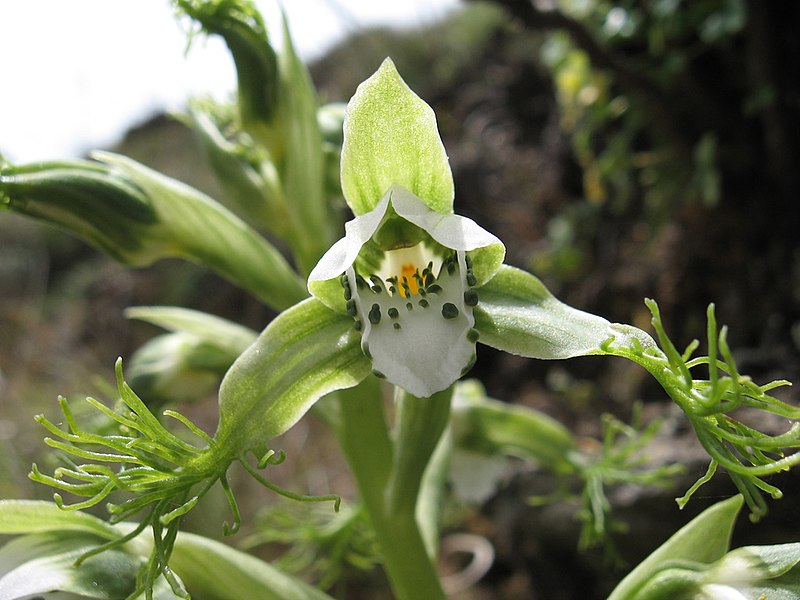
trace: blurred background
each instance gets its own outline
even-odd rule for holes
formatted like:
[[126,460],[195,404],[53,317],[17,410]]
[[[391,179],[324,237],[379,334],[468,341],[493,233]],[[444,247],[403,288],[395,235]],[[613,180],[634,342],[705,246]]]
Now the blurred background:
[[[519,0],[380,3],[322,0],[286,3],[291,29],[324,102],[343,101],[390,55],[408,84],[435,109],[455,176],[457,212],[472,217],[506,242],[509,263],[537,274],[559,298],[576,307],[649,330],[645,296],[658,300],[669,333],[680,348],[704,334],[706,304],[714,301],[741,371],[761,383],[781,377],[800,383],[800,77],[800,4],[791,1],[725,0]],[[107,2],[4,2],[0,7],[0,45],[5,81],[0,99],[0,151],[13,163],[80,156],[93,147],[111,148],[217,196],[220,192],[188,128],[170,116],[190,94],[228,98],[235,86],[232,64],[221,42],[197,38],[186,55],[186,26],[172,17],[168,3]],[[458,513],[459,527],[487,537],[495,546],[497,561],[479,586],[458,598],[603,598],[624,573],[692,515],[736,490],[720,475],[680,513],[672,500],[705,471],[706,459],[685,422],[643,370],[621,361],[593,357],[552,364],[523,360],[479,347],[479,361],[470,375],[481,379],[492,397],[544,410],[590,441],[599,434],[602,413],[629,420],[635,402],[643,402],[645,418],[665,422],[647,450],[653,463],[681,462],[687,473],[671,490],[617,489],[610,496],[619,520],[630,528],[615,535],[618,561],[610,562],[603,547],[576,553],[579,526],[572,505],[530,506],[527,497],[552,492],[552,481],[529,464],[505,467],[494,495]],[[157,330],[122,318],[125,306],[168,303],[206,310],[260,330],[272,315],[255,300],[211,274],[184,262],[165,261],[146,269],[130,271],[62,232],[4,213],[0,215],[0,497],[50,497],[49,491],[26,480],[31,461],[50,461],[32,416],[40,412],[56,415],[56,395],[108,397],[115,357],[129,355]],[[351,490],[346,468],[335,460],[322,427],[311,416],[287,436],[285,483],[319,493]],[[758,527],[742,521],[734,544],[800,541],[794,506],[800,487],[794,474],[773,480],[789,499],[770,503],[770,514]],[[216,426],[215,398],[205,398],[180,410],[211,432]],[[190,517],[190,528],[219,537],[218,518]],[[280,24],[275,4],[259,2],[269,24]],[[244,512],[274,501],[259,490]],[[779,397],[797,402],[798,391],[787,389]],[[780,432],[786,423],[760,424]]]

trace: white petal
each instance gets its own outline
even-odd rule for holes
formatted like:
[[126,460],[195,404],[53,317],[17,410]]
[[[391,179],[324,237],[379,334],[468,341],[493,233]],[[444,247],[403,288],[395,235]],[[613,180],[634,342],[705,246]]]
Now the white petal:
[[440,213],[432,210],[420,199],[412,193],[399,185],[393,185],[389,191],[392,204],[397,214],[424,230],[441,245],[451,249],[467,251],[502,243],[498,238],[481,227],[471,219],[459,215]]
[[380,225],[387,210],[391,194],[387,192],[376,207],[371,211],[355,218],[345,224],[345,237],[337,241],[325,254],[314,268],[308,278],[309,282],[330,280],[339,277],[354,263],[362,247],[373,235]]
[[730,586],[718,584],[707,584],[702,587],[702,598],[709,600],[748,600],[748,597],[742,591]]
[[[419,397],[428,397],[454,383],[473,362],[475,355],[475,342],[469,339],[468,335],[474,324],[472,309],[464,303],[466,265],[463,251],[458,253],[459,268],[450,275],[445,267],[436,282],[442,287],[440,292],[422,296],[414,294],[406,298],[399,293],[392,295],[384,290],[376,294],[370,287],[355,288],[353,297],[362,327],[362,348],[373,361],[373,368],[390,382]],[[351,281],[355,281],[355,271],[351,267],[347,273]],[[370,319],[370,312],[376,310],[380,319]]]

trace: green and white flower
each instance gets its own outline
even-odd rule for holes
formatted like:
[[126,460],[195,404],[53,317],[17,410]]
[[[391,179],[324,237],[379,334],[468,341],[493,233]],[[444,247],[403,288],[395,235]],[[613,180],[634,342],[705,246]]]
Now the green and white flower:
[[473,365],[477,338],[496,348],[536,358],[562,358],[599,351],[599,345],[613,335],[606,320],[571,308],[557,301],[533,276],[502,264],[506,249],[500,240],[468,218],[453,214],[454,185],[447,157],[439,135],[433,110],[406,85],[388,58],[376,73],[360,85],[347,107],[341,161],[341,183],[345,198],[356,217],[345,225],[345,237],[333,245],[310,273],[308,285],[310,293],[332,310],[352,317],[365,355],[371,360],[373,372],[417,397],[427,397],[450,386]]
[[330,302],[330,284],[336,286],[356,329],[361,332],[363,352],[372,359],[374,371],[415,396],[427,397],[448,387],[471,367],[475,358],[475,343],[478,338],[473,311],[479,297],[475,287],[480,284],[473,268],[473,260],[484,263],[479,271],[493,275],[502,260],[504,248],[500,240],[466,217],[434,211],[421,199],[400,185],[392,185],[374,209],[346,224],[346,236],[334,245],[313,270],[309,278],[309,290],[335,309],[341,302]]

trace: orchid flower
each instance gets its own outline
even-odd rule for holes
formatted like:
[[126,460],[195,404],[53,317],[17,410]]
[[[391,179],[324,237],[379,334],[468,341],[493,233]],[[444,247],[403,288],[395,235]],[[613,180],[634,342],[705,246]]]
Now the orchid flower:
[[[491,282],[502,272],[498,281],[519,292],[533,284],[538,300],[545,300],[551,307],[572,313],[573,323],[562,321],[547,331],[546,322],[537,323],[543,358],[558,358],[590,352],[611,336],[610,324],[603,319],[564,306],[549,295],[532,276],[502,265],[506,249],[499,239],[468,218],[453,214],[453,179],[432,109],[406,86],[391,60],[387,58],[377,72],[360,86],[349,105],[345,116],[341,174],[344,197],[357,217],[345,224],[345,236],[332,246],[313,269],[307,281],[310,293],[332,310],[349,316],[360,335],[362,352],[371,360],[373,372],[417,397],[427,397],[447,388],[470,369],[475,359],[475,345],[485,332],[491,345],[514,351],[523,321],[509,322],[507,311],[514,294],[498,298],[499,288]],[[546,338],[563,334],[569,328],[570,336],[548,343]],[[492,302],[481,305],[483,286]]]
[[467,218],[433,211],[419,198],[400,185],[393,185],[373,210],[349,222],[346,227],[347,235],[330,249],[309,276],[309,289],[334,309],[342,302],[332,302],[325,288],[336,286],[348,312],[354,319],[354,328],[361,332],[363,352],[372,359],[374,372],[418,397],[427,397],[448,387],[471,367],[475,358],[475,343],[478,338],[473,311],[478,302],[477,286],[482,283],[475,274],[475,260],[482,268],[477,272],[493,275],[505,250],[498,239]]

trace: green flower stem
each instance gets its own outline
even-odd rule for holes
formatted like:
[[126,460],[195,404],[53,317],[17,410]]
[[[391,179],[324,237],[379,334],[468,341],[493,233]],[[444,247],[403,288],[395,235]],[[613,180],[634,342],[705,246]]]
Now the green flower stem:
[[394,466],[386,500],[388,514],[399,512],[414,512],[416,505],[423,474],[449,420],[452,391],[451,387],[428,398],[417,398],[396,387],[397,427],[395,443]]
[[387,426],[381,398],[380,382],[375,377],[368,377],[362,383],[348,391],[338,391],[341,415],[340,441],[347,458],[356,476],[365,500],[383,495],[387,485],[392,465],[392,445]]
[[[340,396],[342,418],[339,433],[342,447],[354,475],[366,509],[382,550],[383,562],[393,590],[399,600],[425,599],[430,600],[445,599],[435,567],[428,555],[414,512],[419,481],[413,491],[406,490],[412,501],[386,501],[400,494],[390,492],[398,478],[396,468],[400,468],[401,478],[405,478],[420,466],[412,467],[417,462],[409,458],[393,458],[394,453],[382,404],[379,382],[374,378],[368,378],[363,383]],[[422,428],[409,426],[421,416],[418,411],[405,408],[406,416],[398,417],[401,424],[398,430],[407,439],[398,442],[396,446],[400,456],[410,451],[411,432],[420,433]],[[429,456],[436,444],[438,437],[425,443],[430,446]],[[430,406],[440,406],[444,401],[434,398]],[[427,458],[420,467],[423,472]],[[419,404],[427,399],[415,399]]]

